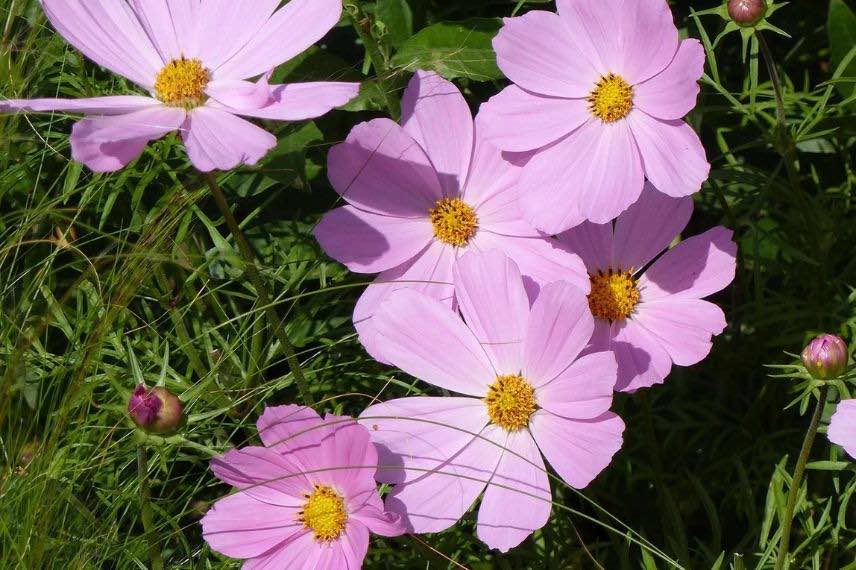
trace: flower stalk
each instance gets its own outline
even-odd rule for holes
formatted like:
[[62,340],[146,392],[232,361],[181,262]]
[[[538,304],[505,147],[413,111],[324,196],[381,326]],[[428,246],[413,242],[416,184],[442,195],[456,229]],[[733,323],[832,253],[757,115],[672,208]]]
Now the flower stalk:
[[291,371],[294,377],[302,399],[309,407],[315,404],[307,381],[293,346],[285,330],[283,320],[272,303],[270,295],[255,262],[255,255],[247,239],[240,228],[216,179],[211,173],[203,173],[203,177],[209,187],[220,210],[244,260],[247,274],[255,289],[260,303],[263,307],[267,316],[280,343]]
[[161,552],[156,532],[154,527],[152,506],[151,505],[151,496],[148,477],[148,462],[146,450],[143,444],[139,444],[137,450],[137,465],[140,490],[140,500],[141,516],[146,537],[149,544],[149,552],[150,562],[152,570],[163,570],[164,566]]
[[810,424],[806,433],[798,459],[792,477],[784,518],[782,522],[782,532],[775,570],[782,570],[786,567],[786,563],[789,553],[790,540],[795,508],[805,470],[818,429],[823,410],[826,403],[829,387],[825,383],[820,389],[818,400],[813,413]]

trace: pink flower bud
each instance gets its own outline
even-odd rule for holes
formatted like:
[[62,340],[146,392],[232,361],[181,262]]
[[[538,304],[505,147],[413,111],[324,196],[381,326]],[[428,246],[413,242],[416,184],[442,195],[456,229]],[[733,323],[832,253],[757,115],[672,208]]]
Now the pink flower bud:
[[740,26],[747,27],[755,26],[765,15],[767,10],[766,0],[729,0],[727,6],[728,13],[732,20]]
[[806,346],[801,355],[802,362],[810,374],[814,377],[820,379],[836,378],[844,372],[848,359],[848,351],[846,343],[837,335],[824,334],[815,338]]
[[183,407],[178,397],[162,387],[147,388],[143,385],[138,385],[129,400],[128,405],[128,411],[135,424],[149,433],[162,434],[175,431],[183,422]]

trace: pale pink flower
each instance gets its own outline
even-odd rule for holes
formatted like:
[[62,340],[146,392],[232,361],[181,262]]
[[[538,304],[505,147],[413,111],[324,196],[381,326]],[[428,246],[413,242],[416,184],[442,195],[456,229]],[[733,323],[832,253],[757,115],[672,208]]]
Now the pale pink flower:
[[617,390],[631,391],[663,382],[674,364],[685,366],[696,364],[709,354],[713,338],[727,327],[723,311],[715,304],[702,300],[728,286],[735,277],[737,245],[732,241],[732,232],[724,227],[716,227],[700,235],[686,239],[670,250],[664,252],[689,221],[693,208],[692,198],[672,198],[655,191],[649,184],[638,201],[612,223],[597,225],[587,221],[558,237],[582,257],[588,268],[592,286],[589,301],[596,325],[590,351],[613,350],[618,362]]
[[578,357],[590,340],[595,325],[583,292],[567,282],[545,284],[531,306],[517,265],[498,250],[466,253],[456,264],[454,274],[456,293],[464,319],[443,303],[414,290],[401,290],[390,295],[375,317],[377,334],[391,362],[407,373],[438,387],[464,396],[403,398],[371,406],[359,416],[379,449],[378,481],[397,484],[385,502],[388,510],[402,514],[413,533],[438,532],[450,527],[470,509],[476,499],[484,492],[478,514],[477,535],[490,547],[508,551],[546,523],[551,511],[551,490],[541,453],[566,483],[578,489],[587,486],[609,463],[622,444],[624,422],[610,411],[617,364],[611,351]]
[[244,569],[280,568],[345,570],[360,568],[367,551],[370,532],[384,536],[396,536],[404,532],[406,526],[398,515],[386,512],[377,490],[374,478],[378,460],[377,453],[366,429],[352,419],[328,414],[323,420],[310,408],[291,405],[266,409],[258,421],[258,428],[264,447],[246,447],[230,451],[212,460],[211,467],[218,478],[237,488],[237,492],[217,501],[202,520],[203,536],[213,550],[233,558],[244,559]]
[[377,344],[371,318],[377,307],[392,291],[405,287],[417,289],[453,305],[452,267],[456,258],[470,250],[500,249],[516,261],[527,281],[527,290],[534,296],[540,285],[564,278],[587,290],[588,281],[582,261],[551,237],[536,230],[520,216],[517,193],[528,191],[518,185],[520,169],[502,158],[500,150],[484,143],[482,120],[474,121],[467,103],[456,86],[433,73],[417,71],[403,97],[403,118],[401,126],[388,119],[378,119],[355,126],[345,142],[329,152],[328,165],[330,182],[348,204],[327,214],[314,232],[324,251],[356,273],[381,273],[361,297],[354,311],[354,321],[364,346],[376,358],[384,361],[383,348]]
[[827,434],[830,441],[843,447],[852,458],[856,459],[856,399],[850,399],[848,400],[843,400],[839,403],[836,411],[831,418]]
[[[318,41],[340,20],[342,0],[292,0],[279,9],[280,0],[258,0],[239,2],[232,0],[41,0],[45,13],[56,30],[89,59],[137,84],[148,94],[75,99],[0,100],[0,111],[66,111],[88,116],[74,125],[71,137],[72,157],[98,172],[117,171],[139,156],[148,143],[179,129],[191,161],[200,171],[227,170],[241,164],[256,164],[276,143],[275,136],[238,116],[293,121],[317,117],[357,96],[360,84],[331,82],[268,85],[268,73]],[[247,80],[261,76],[255,83]]]
[[557,0],[558,12],[531,11],[520,17],[508,18],[494,41],[499,66],[514,83],[483,106],[489,139],[505,151],[537,152],[525,167],[520,184],[527,189],[527,199],[521,204],[525,217],[538,228],[554,235],[587,220],[600,224],[612,220],[640,197],[645,177],[661,192],[678,198],[697,192],[710,171],[705,152],[696,133],[682,118],[695,106],[705,59],[703,48],[695,38],[681,41],[666,0]]

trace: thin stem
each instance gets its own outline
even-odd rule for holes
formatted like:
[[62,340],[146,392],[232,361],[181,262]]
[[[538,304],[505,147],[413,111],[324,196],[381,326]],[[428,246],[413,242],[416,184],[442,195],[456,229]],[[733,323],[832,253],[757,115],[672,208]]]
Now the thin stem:
[[[401,103],[395,96],[392,87],[387,80],[389,73],[389,68],[386,58],[383,54],[379,44],[370,31],[371,20],[359,4],[359,0],[346,0],[344,7],[356,32],[365,46],[368,57],[375,69],[388,111],[393,120],[399,120],[401,113]],[[369,29],[366,29],[366,22]]]
[[790,537],[796,503],[813,442],[817,433],[823,410],[827,400],[828,386],[824,385],[820,389],[817,403],[808,429],[805,436],[797,463],[794,470],[786,506],[785,516],[782,522],[782,533],[775,570],[784,570],[789,552]]
[[142,444],[137,447],[137,465],[140,489],[140,501],[141,515],[144,529],[149,546],[150,561],[152,570],[163,570],[164,566],[162,557],[153,523],[153,516],[148,476],[148,466],[147,455],[145,447]]
[[271,302],[271,298],[263,279],[255,263],[255,255],[248,241],[241,230],[215,177],[209,173],[203,173],[204,178],[210,189],[243,258],[246,266],[246,272],[256,291],[260,303],[263,307],[285,354],[286,358],[299,390],[302,398],[307,405],[312,406],[314,402],[309,386],[298,359],[293,345],[290,341],[284,327],[284,323],[278,313],[276,308]]

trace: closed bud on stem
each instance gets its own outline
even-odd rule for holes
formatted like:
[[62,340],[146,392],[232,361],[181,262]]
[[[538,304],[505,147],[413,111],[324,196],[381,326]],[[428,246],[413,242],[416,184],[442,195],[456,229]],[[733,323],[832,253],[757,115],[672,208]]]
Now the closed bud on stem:
[[146,388],[142,383],[136,387],[128,402],[128,411],[135,424],[146,432],[156,434],[166,434],[175,431],[183,422],[183,406],[178,397],[163,387]]
[[801,355],[801,360],[808,371],[814,378],[821,379],[835,378],[841,375],[846,368],[848,357],[848,351],[846,343],[838,335],[824,334],[815,338],[806,346]]
[[727,9],[729,15],[734,22],[740,26],[745,27],[749,27],[753,26],[763,19],[766,14],[767,9],[766,0],[728,0]]

